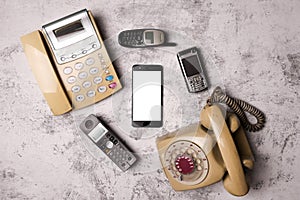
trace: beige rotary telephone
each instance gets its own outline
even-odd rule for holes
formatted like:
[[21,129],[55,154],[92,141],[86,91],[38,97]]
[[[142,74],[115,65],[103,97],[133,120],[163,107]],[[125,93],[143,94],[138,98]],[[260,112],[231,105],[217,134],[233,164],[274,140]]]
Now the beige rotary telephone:
[[115,71],[93,17],[90,11],[84,9],[43,26],[42,30],[37,30],[21,37],[21,41],[27,58],[37,81],[50,108],[54,115],[59,115],[67,112],[73,109],[79,109],[97,102],[109,96],[122,88],[121,84]]
[[[161,162],[165,173],[172,187],[177,191],[194,189],[210,185],[223,179],[223,183],[226,190],[232,194],[238,196],[246,195],[249,189],[246,181],[243,168],[253,169],[254,158],[242,126],[239,119],[236,114],[230,112],[226,113],[222,106],[218,103],[226,103],[235,111],[238,109],[246,110],[257,117],[257,125],[249,124],[252,128],[251,131],[256,131],[263,127],[264,119],[264,115],[259,110],[243,102],[242,104],[239,100],[231,98],[222,93],[221,89],[217,88],[213,94],[208,105],[206,105],[200,113],[200,124],[194,124],[158,138],[156,142]],[[240,121],[244,123],[244,119]],[[232,104],[229,104],[230,100]],[[238,115],[240,117],[240,112]]]

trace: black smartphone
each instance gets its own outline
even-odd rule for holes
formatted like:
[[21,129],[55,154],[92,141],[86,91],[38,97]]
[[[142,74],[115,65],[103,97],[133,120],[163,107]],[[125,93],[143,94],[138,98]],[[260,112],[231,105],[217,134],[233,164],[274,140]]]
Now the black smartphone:
[[132,126],[137,127],[161,127],[163,119],[163,67],[160,65],[134,65],[132,68]]

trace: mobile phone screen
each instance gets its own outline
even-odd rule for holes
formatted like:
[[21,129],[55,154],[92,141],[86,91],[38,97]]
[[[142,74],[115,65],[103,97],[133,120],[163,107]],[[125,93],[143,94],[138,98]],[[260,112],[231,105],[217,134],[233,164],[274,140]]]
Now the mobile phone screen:
[[199,74],[200,72],[199,73],[200,66],[198,58],[196,55],[195,55],[185,58],[182,59],[183,65],[185,69],[186,73],[188,77],[191,76],[196,75],[194,74]]
[[162,97],[163,93],[162,80],[162,66],[156,65],[136,65],[133,67],[132,82],[132,114],[133,126],[142,127],[146,126],[153,127],[160,127],[162,124]]

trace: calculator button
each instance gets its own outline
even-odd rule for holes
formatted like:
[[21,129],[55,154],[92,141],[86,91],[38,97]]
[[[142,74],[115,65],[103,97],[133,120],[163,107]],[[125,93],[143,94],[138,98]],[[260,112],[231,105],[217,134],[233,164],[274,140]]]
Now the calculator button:
[[91,86],[91,82],[87,81],[83,82],[82,86],[85,88],[89,88]]
[[107,90],[106,86],[101,86],[98,88],[98,92],[103,93]]
[[83,63],[79,62],[80,63],[76,63],[74,67],[76,70],[81,70],[83,67],[84,66]]
[[97,84],[101,83],[102,82],[102,78],[98,76],[94,78],[94,83]]
[[105,80],[106,78],[106,81],[112,81],[114,77],[112,76],[114,75],[110,75],[106,76]]
[[87,52],[87,50],[83,50],[82,53],[82,54],[86,54]]
[[77,95],[76,97],[76,101],[80,102],[84,100],[84,96],[82,95]]
[[74,54],[70,57],[75,58],[78,56],[75,54]]
[[114,82],[108,85],[109,87],[109,88],[113,89],[118,85]]
[[62,61],[65,61],[67,59],[64,57],[60,57],[61,62]]
[[76,82],[76,77],[72,76],[70,76],[67,80],[68,83],[71,84],[75,82]]
[[78,76],[80,79],[84,79],[87,78],[88,75],[87,72],[80,72],[78,75]]
[[68,75],[72,73],[72,71],[73,71],[71,67],[65,67],[63,71],[64,73],[64,74]]
[[87,96],[90,97],[94,97],[96,93],[94,90],[91,90],[87,92]]
[[76,93],[80,91],[80,86],[76,85],[77,86],[74,86],[71,88],[72,92]]
[[88,65],[90,65],[94,64],[95,60],[93,58],[89,58],[84,62]]
[[106,147],[110,149],[115,145],[110,141],[107,141],[106,143]]
[[89,70],[90,74],[94,74],[98,73],[99,70],[97,70],[99,69],[94,67]]

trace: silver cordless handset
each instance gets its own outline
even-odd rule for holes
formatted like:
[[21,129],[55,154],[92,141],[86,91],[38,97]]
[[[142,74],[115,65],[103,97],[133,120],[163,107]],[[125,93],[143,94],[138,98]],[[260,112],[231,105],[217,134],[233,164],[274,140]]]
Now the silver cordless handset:
[[101,122],[95,115],[91,114],[80,124],[80,128],[97,146],[100,149],[123,171],[125,171],[129,168],[135,163],[137,159],[133,153],[123,144],[113,132],[104,126]]

